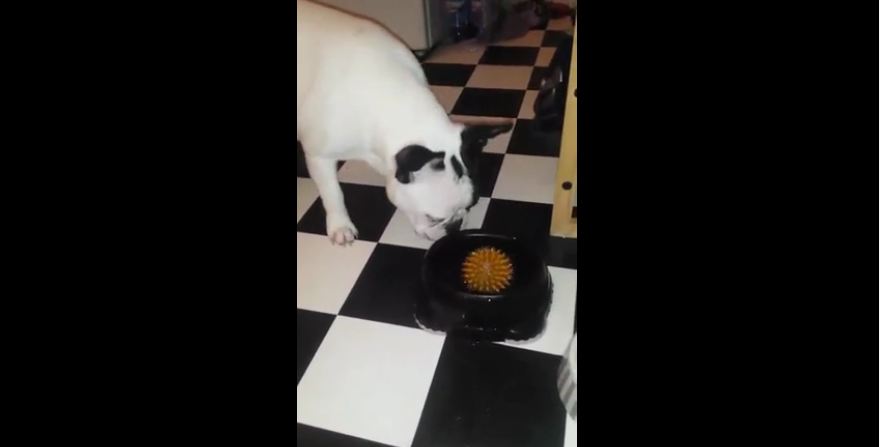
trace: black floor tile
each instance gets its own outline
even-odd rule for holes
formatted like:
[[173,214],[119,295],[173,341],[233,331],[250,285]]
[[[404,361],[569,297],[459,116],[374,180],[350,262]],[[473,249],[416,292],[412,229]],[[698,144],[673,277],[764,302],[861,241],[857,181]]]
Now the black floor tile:
[[566,38],[570,38],[572,36],[567,33],[563,31],[553,30],[549,30],[545,32],[544,38],[542,43],[542,47],[558,47]]
[[559,157],[561,144],[561,132],[543,132],[537,129],[533,120],[520,119],[517,122],[506,153],[513,154],[555,157]]
[[485,51],[479,63],[485,65],[502,65],[525,66],[533,66],[536,62],[539,52],[539,48],[535,47],[511,47],[489,46]]
[[452,111],[453,115],[464,115],[471,116],[517,118],[526,92],[522,90],[490,89],[464,88]]
[[492,198],[482,228],[487,231],[517,237],[544,259],[549,266],[577,269],[577,239],[565,239],[550,236],[550,228],[552,212],[552,205],[505,200]]
[[541,255],[546,255],[549,247],[549,231],[552,212],[552,205],[514,201],[493,198],[489,205],[483,226],[484,230],[516,237],[522,240]]
[[[352,222],[359,232],[358,240],[378,242],[393,214],[396,208],[388,201],[385,189],[381,187],[342,183],[341,185],[348,211]],[[322,202],[319,198],[299,221],[297,225],[297,231],[322,235],[326,235],[326,215]]]
[[342,434],[321,429],[298,423],[297,425],[296,444],[297,447],[389,447],[389,446],[375,442]]
[[504,155],[493,153],[482,153],[480,157],[477,175],[477,185],[480,197],[491,197],[494,188],[503,163]]
[[573,269],[578,269],[577,256],[577,239],[553,237],[549,238],[546,256],[546,261],[548,265],[558,267]]
[[297,309],[296,325],[297,361],[297,384],[298,384],[336,316],[327,314]]
[[352,317],[417,328],[414,316],[415,297],[419,292],[422,260],[426,251],[420,249],[383,244],[379,244],[375,248],[348,297],[339,314]]
[[430,85],[464,87],[469,80],[476,66],[472,65],[452,64],[437,64],[427,63],[422,65],[427,78]]
[[560,357],[529,350],[493,344],[472,344],[470,341],[448,336],[440,356],[433,380],[413,443],[414,447],[454,446],[509,447],[563,447],[566,414],[557,389],[557,372],[561,361]]

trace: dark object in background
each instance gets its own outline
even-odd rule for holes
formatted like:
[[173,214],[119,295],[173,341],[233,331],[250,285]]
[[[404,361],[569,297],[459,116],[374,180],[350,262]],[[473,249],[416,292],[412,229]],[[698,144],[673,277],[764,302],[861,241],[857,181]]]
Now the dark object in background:
[[573,44],[573,37],[569,36],[560,43],[552,59],[548,69],[548,74],[542,81],[534,106],[535,119],[534,123],[537,130],[546,132],[555,131],[561,131],[563,125],[570,74]]
[[537,27],[545,26],[549,18],[549,12],[545,0],[482,0],[482,27],[479,39],[491,43],[512,39],[523,36],[529,31]]
[[[475,229],[450,234],[436,242],[426,253],[422,269],[422,292],[416,299],[415,319],[422,327],[480,341],[529,340],[539,335],[544,330],[552,296],[552,281],[546,263],[523,243],[514,238],[488,234]],[[494,295],[475,293],[468,290],[462,279],[462,263],[470,252],[484,246],[496,247],[510,257],[514,272],[511,284],[500,293]]]
[[556,19],[564,17],[569,17],[573,16],[574,12],[572,8],[566,4],[555,2],[547,2],[546,6],[548,10],[548,14],[550,18]]
[[454,42],[473,38],[478,35],[479,29],[474,25],[473,16],[473,6],[471,0],[465,0],[461,1],[454,1],[446,3],[450,9],[451,25],[451,37]]
[[537,17],[539,21],[535,28],[542,29],[546,29],[551,16],[552,7],[552,3],[549,3],[545,0],[534,0],[534,12]]
[[448,0],[447,5],[449,12],[451,32],[450,36],[454,42],[473,38],[479,36],[480,40],[491,43],[523,36],[531,29],[546,29],[550,18],[575,17],[575,10],[565,4],[543,0],[475,0]]

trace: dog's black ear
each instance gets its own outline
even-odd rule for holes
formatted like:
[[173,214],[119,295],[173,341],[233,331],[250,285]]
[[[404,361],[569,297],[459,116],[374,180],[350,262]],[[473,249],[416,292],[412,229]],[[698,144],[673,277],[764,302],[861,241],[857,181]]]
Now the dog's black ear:
[[462,133],[462,142],[465,147],[470,147],[475,144],[478,146],[485,146],[488,142],[488,140],[505,133],[509,132],[513,127],[513,122],[496,125],[479,125],[467,126]]
[[479,157],[488,142],[488,140],[502,134],[510,131],[513,127],[513,122],[497,125],[475,125],[467,126],[461,133],[462,144],[460,152],[466,168],[472,177],[476,174],[476,170]]
[[[396,154],[395,159],[397,165],[395,176],[400,183],[407,184],[413,180],[413,174],[421,169],[428,163],[439,158],[442,163],[444,156],[444,152],[434,152],[422,146],[416,145],[412,145],[404,148]],[[438,165],[434,169],[445,169],[445,167]]]

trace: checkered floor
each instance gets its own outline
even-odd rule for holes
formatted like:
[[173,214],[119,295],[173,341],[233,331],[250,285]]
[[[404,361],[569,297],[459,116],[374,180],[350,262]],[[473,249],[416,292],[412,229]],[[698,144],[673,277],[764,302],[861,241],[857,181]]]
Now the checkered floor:
[[553,20],[546,30],[534,30],[521,38],[487,47],[469,41],[440,48],[423,64],[435,94],[455,120],[517,118],[514,131],[491,142],[481,161],[480,202],[472,211],[464,227],[519,236],[544,255],[550,267],[555,289],[546,332],[529,344],[477,344],[419,330],[413,318],[413,294],[416,289],[422,256],[431,243],[418,238],[403,216],[388,202],[383,188],[384,180],[364,164],[349,161],[341,165],[339,175],[351,217],[361,234],[354,247],[332,247],[324,230],[324,212],[298,147],[297,218],[297,444],[304,446],[505,446],[576,447],[576,423],[566,416],[555,383],[561,356],[576,329],[577,261],[576,241],[549,237],[549,229],[560,136],[534,133],[530,120],[540,78],[571,21]]

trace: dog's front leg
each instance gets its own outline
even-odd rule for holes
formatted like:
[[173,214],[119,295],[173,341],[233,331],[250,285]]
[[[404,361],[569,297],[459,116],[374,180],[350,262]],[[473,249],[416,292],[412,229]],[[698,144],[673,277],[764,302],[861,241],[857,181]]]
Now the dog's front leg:
[[328,236],[333,244],[342,245],[348,245],[354,242],[359,233],[351,221],[345,206],[343,194],[337,176],[337,161],[333,160],[306,156],[307,167],[310,175],[315,182],[326,213],[326,226]]

